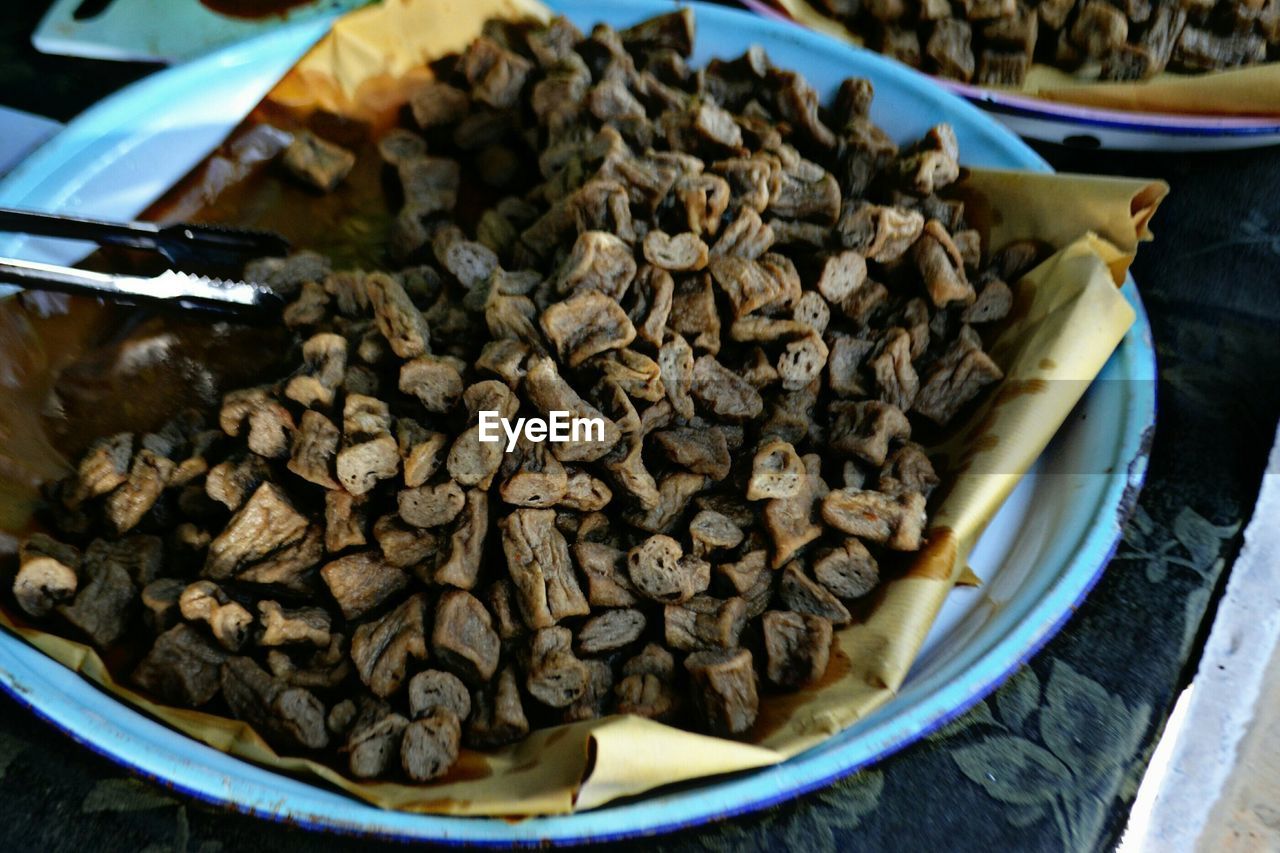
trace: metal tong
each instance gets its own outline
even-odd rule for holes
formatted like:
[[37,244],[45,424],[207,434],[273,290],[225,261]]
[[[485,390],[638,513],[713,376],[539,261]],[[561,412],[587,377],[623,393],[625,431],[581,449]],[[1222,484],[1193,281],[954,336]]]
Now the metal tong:
[[[114,246],[155,252],[176,266],[197,263],[203,266],[238,267],[251,258],[285,254],[290,246],[282,236],[269,232],[191,224],[161,225],[149,222],[116,223],[0,207],[0,230],[47,237],[90,241],[102,246]],[[280,309],[282,300],[269,288],[258,283],[207,277],[172,269],[155,276],[145,276],[92,272],[75,268],[0,257],[0,280],[26,288],[129,301],[161,301],[181,307],[242,312]]]

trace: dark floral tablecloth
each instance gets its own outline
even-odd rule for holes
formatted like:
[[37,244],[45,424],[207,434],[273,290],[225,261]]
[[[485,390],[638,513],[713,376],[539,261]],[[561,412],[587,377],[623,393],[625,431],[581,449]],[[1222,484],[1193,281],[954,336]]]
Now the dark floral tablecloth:
[[[1117,555],[1092,593],[1058,636],[1002,688],[945,729],[837,785],[771,810],[660,841],[664,849],[715,850],[1092,850],[1113,848],[1172,702],[1191,674],[1220,588],[1253,508],[1280,405],[1280,149],[1205,155],[1112,154],[1041,148],[1058,169],[1165,178],[1174,189],[1153,223],[1158,242],[1143,248],[1133,269],[1152,321],[1160,361],[1159,414],[1148,480]],[[275,851],[315,844],[329,850],[370,850],[372,842],[314,835],[203,805],[136,778],[40,722],[7,697],[0,697],[0,850]],[[64,119],[147,69],[36,57],[25,44],[44,3],[14,4],[0,21],[0,103]],[[640,850],[656,846],[650,840],[613,847]]]

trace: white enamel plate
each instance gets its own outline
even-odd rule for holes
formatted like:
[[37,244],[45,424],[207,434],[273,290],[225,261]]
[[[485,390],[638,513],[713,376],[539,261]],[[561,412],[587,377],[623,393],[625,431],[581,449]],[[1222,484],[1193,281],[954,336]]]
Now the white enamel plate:
[[[953,593],[899,695],[862,722],[783,765],[668,791],[574,815],[521,821],[439,817],[382,811],[302,779],[281,775],[198,744],[119,702],[10,634],[0,632],[0,683],[22,703],[84,744],[146,775],[207,801],[304,826],[398,838],[492,845],[563,843],[653,834],[758,809],[829,783],[919,738],[961,712],[1000,683],[1064,623],[1108,563],[1145,471],[1148,436],[1154,421],[1154,354],[1145,313],[1131,280],[1122,291],[1137,310],[1138,320],[1058,435],[995,518],[970,561],[985,586]],[[210,151],[321,31],[315,24],[285,30],[152,76],[88,111],[0,184],[0,205],[123,217],[134,215]],[[873,118],[899,141],[917,137],[940,120],[954,125],[966,164],[1044,171],[1049,167],[1010,132],[975,107],[901,65],[793,26],[719,7],[694,4],[699,22],[695,63],[740,54],[753,43],[763,45],[776,65],[798,69],[826,95],[847,75],[864,75],[876,84]],[[673,7],[659,0],[621,0],[607,4],[564,0],[550,4],[586,29],[599,20],[621,27]],[[0,253],[42,260],[73,260],[47,245],[17,238],[0,242]]]

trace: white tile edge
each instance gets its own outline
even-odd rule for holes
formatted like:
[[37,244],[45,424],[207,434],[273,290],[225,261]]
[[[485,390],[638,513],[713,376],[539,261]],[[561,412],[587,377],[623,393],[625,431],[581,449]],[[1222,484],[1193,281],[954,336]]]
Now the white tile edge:
[[1149,810],[1135,808],[1120,847],[1124,853],[1162,853],[1195,849],[1236,765],[1237,750],[1252,721],[1270,660],[1280,648],[1280,437],[1278,433],[1240,555],[1234,564],[1193,683],[1194,691],[1189,692],[1186,713],[1177,726],[1170,725],[1165,736],[1173,739],[1169,763],[1151,767],[1138,792],[1138,803],[1149,804]]

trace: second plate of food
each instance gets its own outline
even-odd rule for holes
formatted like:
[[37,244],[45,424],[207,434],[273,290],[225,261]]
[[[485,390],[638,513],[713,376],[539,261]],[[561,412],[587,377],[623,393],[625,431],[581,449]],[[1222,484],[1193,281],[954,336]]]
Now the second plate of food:
[[[1009,87],[998,88],[953,80],[951,75],[935,75],[939,84],[985,109],[1023,137],[1080,148],[1186,151],[1248,148],[1280,143],[1280,116],[1210,114],[1187,110],[1152,109],[1148,111],[1114,108],[1043,98]],[[787,11],[788,3],[777,0],[741,0],[744,6],[765,17],[805,27]],[[839,34],[844,26],[832,20],[823,22],[818,3],[809,3],[810,24]],[[912,46],[902,45],[898,48],[916,54],[915,64],[919,64],[922,38],[905,28],[899,32],[914,40]],[[1130,3],[1126,7],[1139,16],[1151,11],[1151,3]],[[1240,49],[1244,46],[1225,36],[1211,45]],[[1036,44],[1036,27],[1019,37]],[[1140,25],[1133,25],[1134,31],[1154,28],[1149,17]],[[1010,16],[1009,36],[1018,29],[1017,16]],[[1261,34],[1253,37],[1265,50],[1267,45]],[[1034,11],[1030,23],[1036,24]],[[806,0],[791,0],[802,5]]]
[[[895,698],[855,725],[781,765],[671,789],[575,814],[516,821],[424,815],[378,809],[304,779],[284,775],[198,744],[101,691],[10,633],[0,634],[0,681],[22,702],[79,740],[148,776],[203,799],[260,815],[319,828],[407,839],[509,845],[596,841],[668,831],[762,808],[829,783],[919,738],[958,714],[1004,679],[1062,625],[1106,566],[1145,470],[1146,443],[1154,418],[1154,363],[1148,323],[1131,280],[1122,289],[1139,318],[1040,460],[1000,509],[969,561],[986,583],[983,590],[959,590],[946,602],[911,673]],[[0,204],[130,217],[147,202],[128,193],[138,174],[181,174],[207,152],[177,144],[156,147],[157,115],[193,98],[216,102],[235,98],[245,81],[217,72],[228,67],[278,69],[278,58],[296,55],[316,33],[310,30],[280,35],[150,77],[77,120],[0,187]],[[954,126],[963,163],[1044,172],[1048,167],[1016,137],[970,105],[896,63],[801,30],[722,8],[696,5],[699,35],[692,61],[696,67],[713,57],[732,58],[759,44],[777,66],[801,70],[825,99],[849,76],[867,77],[877,88],[871,117],[897,140],[917,139],[940,121]],[[569,0],[550,4],[585,30],[600,21],[621,28],[672,9],[670,3],[640,0],[607,4]],[[21,253],[19,242],[3,248]]]

